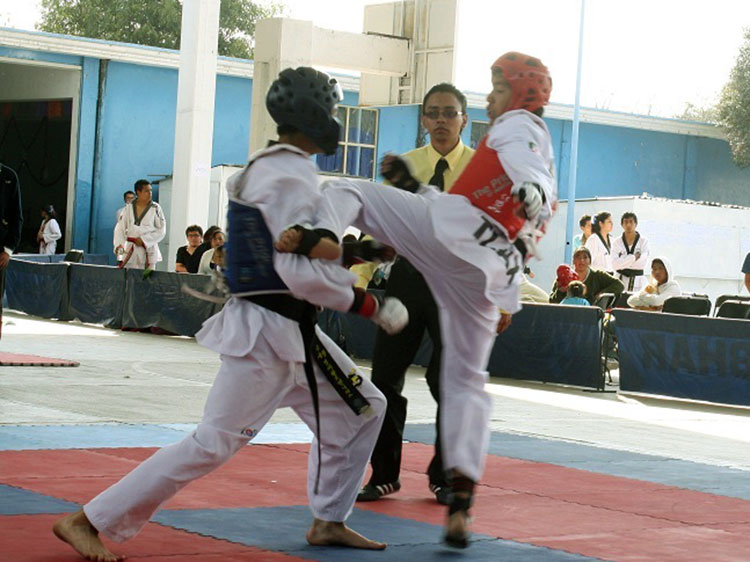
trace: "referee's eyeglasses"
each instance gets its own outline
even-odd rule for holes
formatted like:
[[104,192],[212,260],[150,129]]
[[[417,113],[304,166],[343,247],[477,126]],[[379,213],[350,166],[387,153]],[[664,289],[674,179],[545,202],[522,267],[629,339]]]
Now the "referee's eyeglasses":
[[446,119],[453,119],[465,113],[451,108],[441,110],[432,110],[423,112],[424,116],[433,120],[437,119],[442,115]]

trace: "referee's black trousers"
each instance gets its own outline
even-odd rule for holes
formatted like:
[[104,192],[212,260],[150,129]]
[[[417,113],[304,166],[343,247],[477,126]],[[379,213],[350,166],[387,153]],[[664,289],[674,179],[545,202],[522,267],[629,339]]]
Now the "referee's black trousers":
[[403,435],[406,417],[407,399],[402,395],[406,371],[413,361],[426,330],[433,344],[433,351],[426,374],[427,385],[438,406],[436,425],[437,431],[434,454],[427,471],[430,483],[440,486],[446,486],[440,446],[440,420],[439,380],[441,357],[441,340],[438,309],[430,291],[421,274],[405,259],[398,257],[391,269],[385,293],[401,300],[409,311],[409,323],[403,331],[395,335],[389,335],[379,328],[376,335],[372,366],[372,382],[387,398],[387,408],[382,427],[371,460],[373,471],[369,483],[375,485],[394,482],[399,479],[402,451]]

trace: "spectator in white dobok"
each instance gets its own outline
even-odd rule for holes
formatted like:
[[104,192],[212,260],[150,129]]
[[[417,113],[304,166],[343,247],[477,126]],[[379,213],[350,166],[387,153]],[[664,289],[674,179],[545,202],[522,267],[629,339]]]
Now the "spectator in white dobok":
[[616,273],[616,277],[622,281],[628,292],[639,291],[648,283],[644,272],[648,265],[650,254],[648,240],[637,231],[638,220],[636,214],[632,212],[627,212],[622,215],[621,222],[623,233],[621,237],[612,240],[612,264]]
[[56,250],[57,240],[61,238],[62,234],[58,221],[56,219],[56,213],[53,205],[49,205],[41,210],[42,221],[37,236],[37,241],[39,244],[39,254],[55,254]]
[[166,219],[160,206],[152,200],[152,186],[147,180],[140,179],[135,184],[136,199],[130,204],[126,206],[115,227],[114,236],[115,253],[118,257],[121,267],[150,270],[162,259],[158,244],[166,236]]
[[595,269],[603,271],[614,276],[614,270],[612,262],[612,240],[610,234],[613,228],[613,223],[610,212],[601,212],[594,216],[592,223],[593,234],[587,239],[584,247],[589,249],[591,256],[591,267]]
[[673,278],[673,272],[671,263],[666,257],[657,257],[652,260],[651,270],[652,280],[637,294],[631,296],[627,302],[630,307],[635,309],[653,311],[661,311],[666,300],[673,297],[682,295],[680,286]]

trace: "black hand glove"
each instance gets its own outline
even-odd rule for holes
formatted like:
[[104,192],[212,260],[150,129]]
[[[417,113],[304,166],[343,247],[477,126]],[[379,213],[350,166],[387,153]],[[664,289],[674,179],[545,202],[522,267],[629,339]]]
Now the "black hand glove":
[[408,165],[404,159],[394,155],[387,155],[383,160],[381,164],[381,173],[393,186],[413,193],[416,192],[420,184],[412,175]]

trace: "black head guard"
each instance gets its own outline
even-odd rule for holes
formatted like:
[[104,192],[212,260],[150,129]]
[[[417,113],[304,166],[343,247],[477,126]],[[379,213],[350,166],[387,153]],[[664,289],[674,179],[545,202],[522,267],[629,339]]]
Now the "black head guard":
[[288,68],[282,71],[271,86],[266,98],[266,106],[271,116],[278,125],[286,125],[296,128],[310,138],[327,154],[334,154],[338,145],[341,127],[339,120],[333,114],[334,107],[344,98],[341,88],[336,80],[325,73],[309,67],[299,67],[295,69]]

